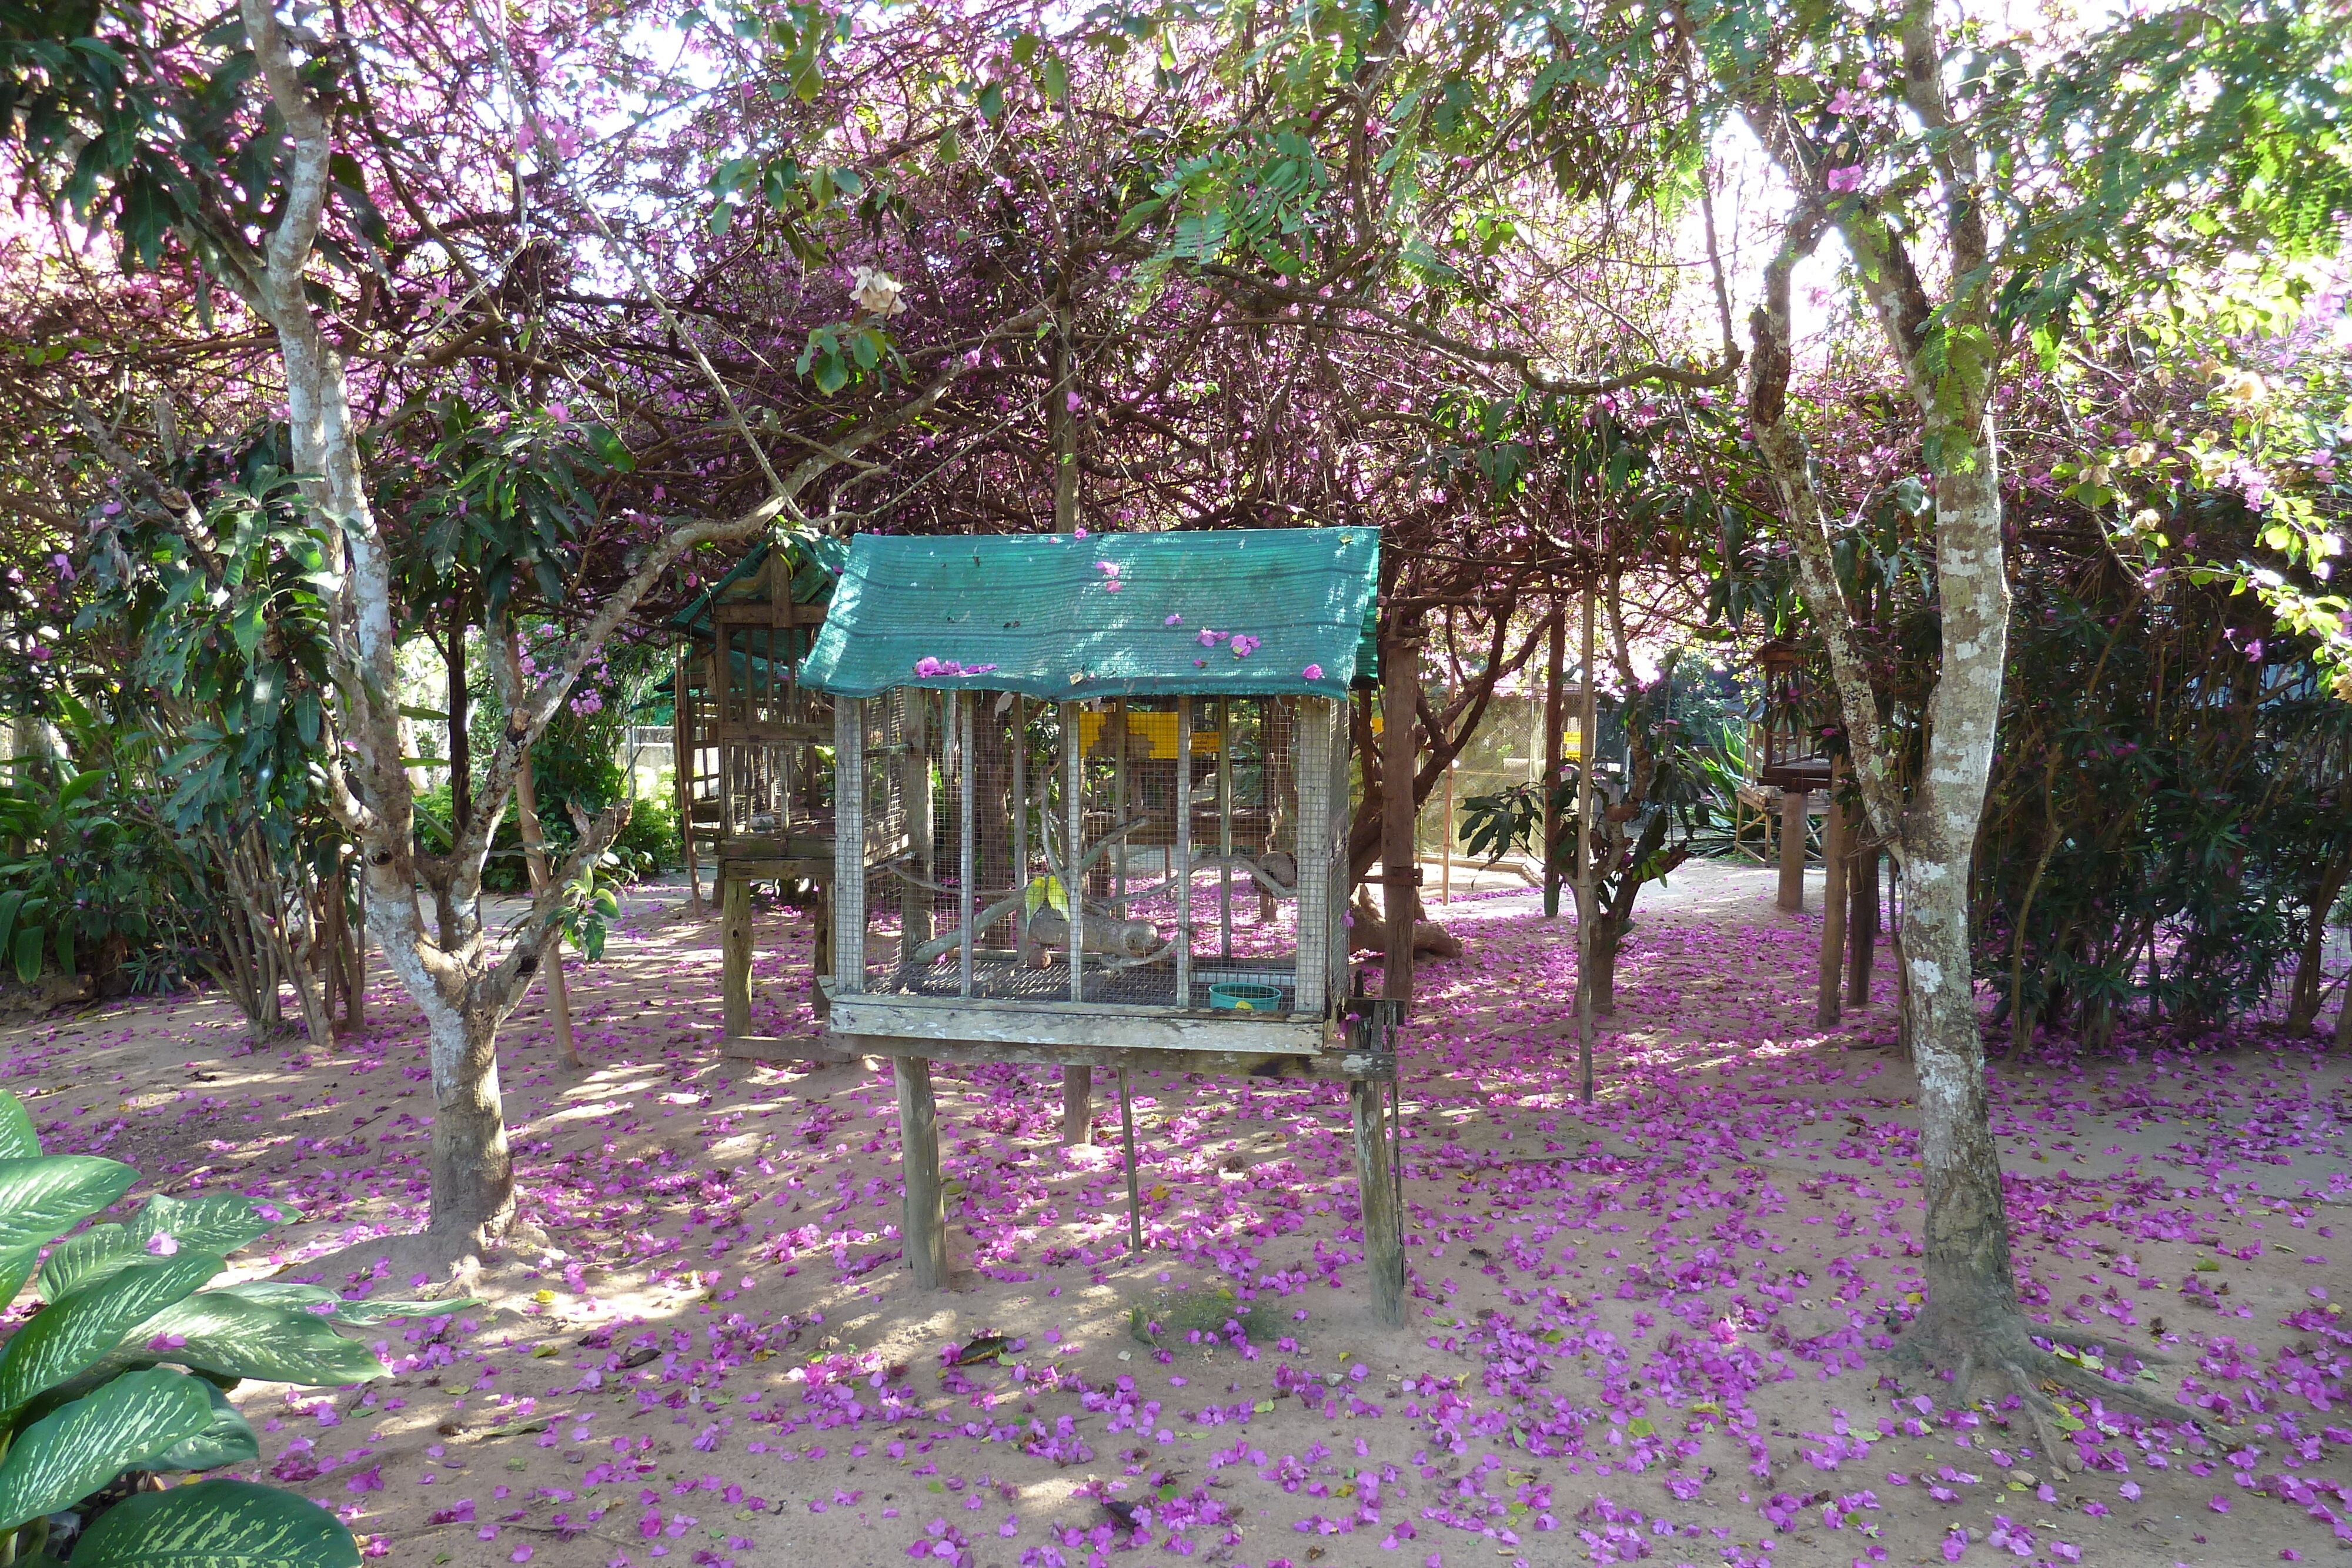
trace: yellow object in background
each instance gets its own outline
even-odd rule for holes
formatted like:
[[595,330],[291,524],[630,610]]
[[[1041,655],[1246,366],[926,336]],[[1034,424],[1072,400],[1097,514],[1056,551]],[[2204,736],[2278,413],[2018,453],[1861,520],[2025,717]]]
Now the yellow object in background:
[[[1174,761],[1178,755],[1178,714],[1172,711],[1141,711],[1130,709],[1126,719],[1130,735],[1145,743],[1144,755],[1151,759]],[[1080,710],[1080,747],[1089,755],[1097,750],[1105,723],[1109,716],[1108,711]],[[1192,746],[1196,758],[1213,758],[1218,752],[1223,736],[1218,730],[1194,730]]]

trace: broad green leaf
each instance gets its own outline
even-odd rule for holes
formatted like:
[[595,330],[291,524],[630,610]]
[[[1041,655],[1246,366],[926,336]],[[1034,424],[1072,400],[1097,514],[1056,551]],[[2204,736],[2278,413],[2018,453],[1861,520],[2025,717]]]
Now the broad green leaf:
[[47,1243],[76,1222],[118,1201],[137,1179],[138,1172],[122,1163],[93,1156],[66,1155],[0,1159],[0,1255]]
[[210,1424],[202,1431],[184,1439],[156,1458],[149,1468],[170,1472],[204,1471],[229,1464],[247,1463],[258,1458],[257,1436],[221,1388],[199,1377],[195,1381],[209,1399],[212,1413]]
[[0,893],[0,951],[7,950],[21,909],[27,898],[26,889],[16,888]]
[[100,1515],[75,1547],[74,1568],[362,1568],[362,1555],[351,1531],[330,1513],[294,1493],[253,1482],[211,1479],[185,1487],[134,1495]]
[[37,1158],[41,1153],[31,1118],[18,1097],[14,1092],[0,1091],[0,1158]]
[[121,1224],[104,1223],[92,1226],[55,1244],[40,1271],[40,1292],[45,1301],[55,1301],[120,1270],[144,1256],[131,1242],[127,1228]]
[[[484,1304],[478,1299],[425,1300],[346,1301],[328,1287],[266,1280],[225,1286],[222,1292],[291,1311],[301,1311],[353,1325],[366,1325],[394,1319],[445,1316],[472,1310]],[[318,1305],[331,1302],[334,1310],[324,1314],[315,1312]]]
[[142,1249],[149,1239],[160,1233],[169,1234],[183,1249],[226,1254],[268,1233],[276,1224],[299,1222],[302,1215],[290,1206],[271,1201],[268,1206],[280,1216],[274,1219],[263,1214],[255,1200],[230,1193],[183,1200],[161,1195],[152,1198],[127,1228],[131,1240]]
[[23,1289],[39,1262],[39,1249],[37,1246],[21,1249],[16,1251],[0,1256],[0,1309],[13,1301]]
[[16,932],[14,961],[20,982],[29,986],[37,980],[42,964],[42,952],[46,930],[37,926],[26,926]]
[[388,1375],[387,1370],[365,1346],[336,1334],[327,1321],[302,1312],[285,1310],[226,1292],[206,1292],[181,1301],[142,1325],[137,1334],[143,1343],[157,1335],[182,1335],[185,1343],[159,1353],[182,1364],[233,1376],[313,1386],[341,1385]]
[[126,1469],[138,1467],[208,1427],[212,1406],[198,1380],[163,1368],[124,1374],[86,1396],[47,1416],[18,1435],[0,1466],[0,1531],[74,1503]]
[[183,1253],[173,1258],[143,1260],[58,1300],[39,1312],[0,1350],[0,1412],[13,1412],[38,1394],[91,1365],[121,1344],[126,1333],[200,1288],[223,1268],[222,1260],[215,1254]]

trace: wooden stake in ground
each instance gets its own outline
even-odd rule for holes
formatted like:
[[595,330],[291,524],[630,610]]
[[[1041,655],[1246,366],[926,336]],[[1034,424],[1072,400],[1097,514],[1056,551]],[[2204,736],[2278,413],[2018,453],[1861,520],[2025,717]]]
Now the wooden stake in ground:
[[1382,992],[1385,998],[1409,1003],[1412,995],[1414,939],[1419,873],[1413,850],[1415,747],[1413,741],[1418,676],[1419,644],[1400,634],[1381,651],[1384,716],[1381,769],[1383,836],[1383,907],[1386,927]]
[[1595,600],[1593,584],[1587,582],[1581,606],[1581,697],[1579,737],[1578,845],[1576,853],[1577,934],[1578,951],[1576,1004],[1581,1101],[1590,1105],[1594,1092],[1592,1062],[1593,998],[1590,977],[1592,927],[1598,912],[1591,840],[1591,823],[1594,798],[1591,777],[1596,759],[1597,705],[1595,674]]
[[1839,1022],[1848,907],[1844,883],[1847,855],[1846,810],[1839,798],[1844,767],[1842,761],[1833,765],[1830,784],[1822,841],[1824,871],[1823,925],[1818,967],[1816,1024],[1825,1029]]
[[[1541,772],[1543,907],[1546,917],[1556,917],[1559,912],[1561,879],[1556,858],[1559,824],[1556,797],[1563,766],[1563,667],[1565,657],[1565,603],[1556,601],[1549,632],[1548,675],[1545,712],[1545,755]],[[1590,684],[1590,629],[1587,632],[1586,683]],[[1587,595],[1587,615],[1589,622],[1591,595]]]
[[1780,813],[1780,879],[1776,906],[1789,913],[1801,912],[1804,906],[1804,874],[1806,853],[1807,820],[1806,793],[1801,788],[1783,788]]
[[1868,841],[1866,824],[1858,820],[1854,825],[1865,841],[1859,843],[1851,856],[1848,874],[1850,912],[1848,924],[1849,947],[1846,1006],[1861,1009],[1869,1007],[1875,944],[1881,928],[1878,865],[1881,852],[1875,842]]

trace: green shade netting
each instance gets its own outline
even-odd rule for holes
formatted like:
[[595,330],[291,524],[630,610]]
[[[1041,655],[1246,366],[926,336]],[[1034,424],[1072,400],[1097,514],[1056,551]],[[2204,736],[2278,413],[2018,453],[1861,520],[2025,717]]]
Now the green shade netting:
[[899,686],[1010,690],[1057,702],[1107,695],[1202,695],[1345,696],[1351,684],[1371,672],[1366,629],[1377,608],[1378,530],[1339,528],[1111,534],[923,538],[862,534],[853,540],[821,632],[801,674],[809,687],[861,698]]

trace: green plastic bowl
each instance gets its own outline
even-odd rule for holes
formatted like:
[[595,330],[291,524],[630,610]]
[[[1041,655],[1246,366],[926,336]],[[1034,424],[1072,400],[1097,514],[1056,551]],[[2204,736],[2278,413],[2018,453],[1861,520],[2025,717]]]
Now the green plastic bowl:
[[1209,991],[1213,1008],[1244,1010],[1278,1010],[1282,994],[1276,987],[1244,982],[1220,982],[1210,985]]

